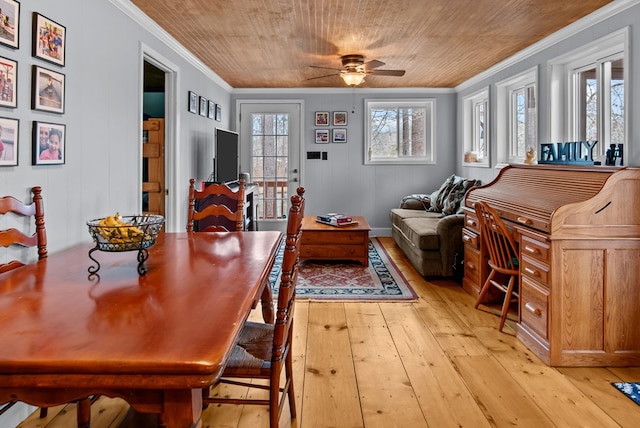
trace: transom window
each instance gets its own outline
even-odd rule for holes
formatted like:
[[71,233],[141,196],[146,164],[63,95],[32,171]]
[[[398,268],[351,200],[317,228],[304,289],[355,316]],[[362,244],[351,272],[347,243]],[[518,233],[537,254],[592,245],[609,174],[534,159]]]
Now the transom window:
[[433,142],[434,128],[433,121],[435,106],[435,100],[417,99],[413,100],[365,100],[365,108],[367,114],[365,128],[365,164],[423,164],[436,162],[433,155]]

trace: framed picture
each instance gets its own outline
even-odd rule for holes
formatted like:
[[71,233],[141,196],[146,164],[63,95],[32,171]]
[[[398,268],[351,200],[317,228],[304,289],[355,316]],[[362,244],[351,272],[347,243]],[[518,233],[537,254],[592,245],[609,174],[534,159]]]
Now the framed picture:
[[33,158],[33,165],[50,165],[65,164],[66,135],[66,126],[61,124],[35,121],[33,123],[33,146],[32,150]]
[[329,124],[329,112],[316,112],[315,115],[315,125],[318,126],[328,126]]
[[0,56],[0,106],[15,108],[17,105],[17,62]]
[[210,100],[208,103],[208,118],[213,119],[215,119],[216,103]]
[[65,75],[51,70],[34,65],[33,68],[32,94],[32,109],[46,111],[57,113],[64,113],[65,79]]
[[335,143],[346,143],[347,141],[347,129],[341,128],[336,128],[332,130],[332,142]]
[[347,112],[345,111],[335,111],[337,112],[333,112],[333,125],[336,126],[346,126],[347,124]]
[[221,121],[221,119],[222,109],[220,104],[216,104],[215,115],[215,120],[217,121]]
[[329,130],[327,129],[317,129],[319,130],[315,130],[315,143],[320,144],[324,144],[329,143]]
[[66,28],[60,24],[45,17],[34,11],[33,16],[33,56],[53,63],[61,66],[65,66]]
[[18,133],[19,129],[19,120],[4,117],[0,117],[0,166],[14,166],[18,165],[18,149],[19,137]]
[[196,114],[198,113],[198,100],[199,98],[197,94],[191,91],[189,91],[188,96],[189,94],[188,103],[188,108],[189,112]]
[[20,4],[18,1],[8,0],[0,0],[0,44],[8,46],[12,48],[19,48],[19,26]]
[[208,100],[205,98],[201,96],[200,95],[199,102],[199,115],[202,116],[206,117],[207,115],[208,104]]

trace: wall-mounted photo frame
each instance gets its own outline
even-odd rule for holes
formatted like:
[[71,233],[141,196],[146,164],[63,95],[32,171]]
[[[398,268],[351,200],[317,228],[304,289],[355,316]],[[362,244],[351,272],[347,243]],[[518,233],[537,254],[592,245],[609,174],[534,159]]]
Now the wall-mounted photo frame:
[[336,128],[332,129],[332,142],[335,143],[346,143],[347,141],[347,129],[341,128]]
[[345,111],[335,111],[337,112],[333,112],[333,125],[336,126],[345,126],[347,125],[347,121],[348,113]]
[[20,21],[19,17],[20,13],[20,4],[18,1],[8,0],[0,0],[0,44],[17,49],[19,46]]
[[315,112],[315,125],[318,126],[328,126],[329,124],[329,112]]
[[62,124],[34,121],[33,124],[33,132],[32,137],[33,141],[32,148],[32,161],[33,165],[57,165],[65,163],[66,137],[66,126]]
[[209,100],[208,105],[208,118],[211,119],[215,119],[216,105],[214,101]]
[[216,104],[215,116],[215,120],[217,121],[221,121],[222,109],[221,105],[220,104]]
[[33,56],[61,66],[65,66],[66,31],[66,27],[34,11],[33,16]]
[[7,58],[0,57],[0,106],[13,108],[17,107],[17,62]]
[[317,129],[319,130],[315,130],[315,143],[318,144],[326,144],[330,142],[329,133],[330,131],[327,129]]
[[208,104],[208,100],[204,97],[200,96],[199,101],[199,115],[202,116],[206,117],[207,115]]
[[19,120],[5,117],[0,117],[0,167],[5,166],[17,166],[18,164],[19,125]]
[[65,75],[45,68],[33,65],[32,94],[32,108],[36,110],[47,111],[57,113],[64,113],[65,99]]
[[199,96],[194,92],[189,90],[188,95],[188,111],[192,113],[197,114],[199,105],[198,104]]

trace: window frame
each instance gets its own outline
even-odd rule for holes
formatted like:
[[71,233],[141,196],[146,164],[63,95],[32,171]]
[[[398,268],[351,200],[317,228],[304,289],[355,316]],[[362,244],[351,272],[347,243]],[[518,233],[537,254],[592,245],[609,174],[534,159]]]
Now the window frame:
[[[433,98],[417,98],[413,99],[364,99],[365,122],[364,120],[364,165],[423,165],[436,163],[435,150],[435,132],[436,100]],[[389,158],[370,160],[371,131],[371,112],[372,108],[391,108],[395,109],[408,107],[421,108],[426,108],[424,128],[425,144],[425,157],[410,156],[406,157]]]
[[[489,85],[476,92],[463,97],[463,145],[464,149],[462,162],[464,166],[481,167],[490,167],[491,145],[491,107]],[[477,114],[478,106],[484,103],[485,111],[485,125],[483,138],[485,149],[481,156],[478,156],[480,140],[478,136],[478,116]],[[470,161],[469,154],[476,153],[476,161]]]

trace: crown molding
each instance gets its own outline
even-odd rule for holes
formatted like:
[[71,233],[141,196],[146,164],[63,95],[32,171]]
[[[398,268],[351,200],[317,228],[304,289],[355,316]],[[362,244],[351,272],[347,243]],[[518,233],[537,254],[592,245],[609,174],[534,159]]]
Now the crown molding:
[[109,0],[112,4],[120,10],[126,15],[145,29],[192,65],[225,90],[230,93],[233,88],[225,81],[188,50],[147,15],[143,13],[140,9],[128,0]]
[[425,88],[421,87],[415,88],[356,88],[347,87],[343,88],[326,87],[320,88],[236,88],[232,89],[232,95],[242,95],[249,94],[253,95],[262,94],[294,94],[298,95],[303,94],[338,94],[371,93],[382,94],[386,93],[391,94],[427,94],[431,95],[436,94],[452,94],[456,93],[455,88]]
[[575,22],[563,28],[534,44],[518,52],[512,56],[493,66],[455,87],[456,92],[463,91],[491,76],[512,66],[566,39],[623,11],[636,5],[640,4],[640,0],[613,0],[612,2]]

